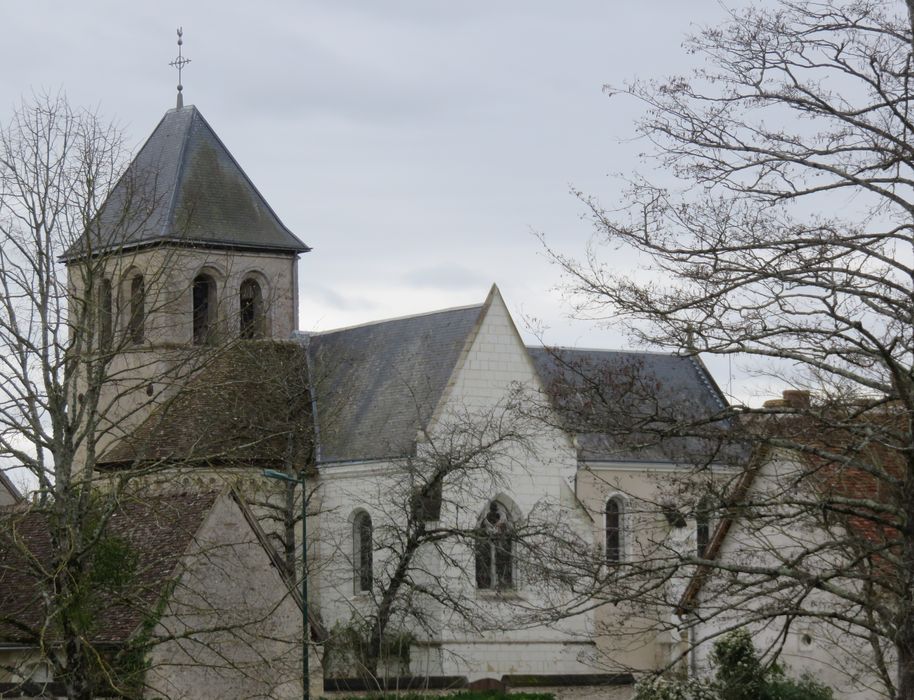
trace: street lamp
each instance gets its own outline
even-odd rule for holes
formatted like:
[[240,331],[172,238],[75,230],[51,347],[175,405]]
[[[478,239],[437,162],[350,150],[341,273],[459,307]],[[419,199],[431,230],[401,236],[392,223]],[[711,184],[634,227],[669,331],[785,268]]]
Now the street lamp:
[[303,648],[303,700],[309,700],[310,696],[309,671],[308,609],[308,602],[307,573],[308,569],[307,554],[307,531],[306,526],[307,502],[305,488],[304,471],[301,478],[294,478],[283,472],[271,469],[265,469],[262,473],[264,477],[302,485],[302,564],[303,568],[302,585]]

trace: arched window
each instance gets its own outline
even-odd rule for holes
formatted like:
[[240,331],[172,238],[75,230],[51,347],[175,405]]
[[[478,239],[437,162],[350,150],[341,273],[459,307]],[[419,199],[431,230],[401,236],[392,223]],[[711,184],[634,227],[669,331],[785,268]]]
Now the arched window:
[[624,510],[622,498],[612,497],[606,502],[605,511],[605,558],[607,563],[617,563],[622,560],[623,550],[623,526]]
[[129,315],[127,332],[130,343],[139,344],[143,342],[145,337],[145,288],[144,279],[141,274],[136,274],[130,279],[129,298]]
[[211,276],[204,274],[200,274],[194,279],[192,293],[193,327],[193,343],[199,345],[212,341],[215,326],[216,314],[216,284]]
[[242,338],[255,338],[264,336],[263,308],[262,291],[259,283],[251,278],[246,278],[242,283],[240,289],[240,334]]
[[476,571],[476,580],[477,588],[485,590],[490,589],[500,590],[514,588],[513,534],[510,517],[506,508],[497,501],[492,501],[477,530],[475,547]]
[[373,584],[373,528],[371,518],[367,512],[361,511],[355,517],[353,521],[353,551],[354,589],[356,593],[370,592]]
[[99,281],[97,310],[98,318],[98,337],[99,347],[104,348],[109,348],[112,340],[113,328],[113,312],[112,289],[111,279],[103,278]]
[[702,499],[699,503],[696,509],[696,555],[699,557],[704,557],[710,540],[710,504],[706,499]]

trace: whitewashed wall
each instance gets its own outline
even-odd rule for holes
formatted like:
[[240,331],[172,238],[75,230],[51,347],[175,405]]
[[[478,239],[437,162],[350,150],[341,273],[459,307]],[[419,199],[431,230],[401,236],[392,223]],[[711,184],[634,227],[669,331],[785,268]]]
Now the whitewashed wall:
[[[426,643],[412,652],[413,672],[467,676],[471,679],[516,674],[588,673],[594,670],[589,664],[593,649],[591,617],[576,617],[557,625],[510,630],[519,608],[536,608],[541,600],[540,581],[525,579],[519,562],[516,590],[502,593],[476,590],[473,547],[462,543],[450,546],[447,553],[456,563],[451,567],[426,550],[423,562],[427,576],[467,602],[475,622],[493,629],[478,633],[462,617],[439,605],[427,610],[434,622],[431,630],[413,630]],[[576,468],[576,454],[566,434],[536,425],[522,441],[498,449],[494,473],[479,472],[457,483],[445,483],[440,524],[473,529],[494,497],[506,504],[518,517],[527,517],[546,502],[559,509],[589,538],[590,526],[577,509],[570,487]],[[360,507],[371,514],[376,533],[402,514],[406,495],[400,482],[406,469],[405,463],[377,462],[323,467],[321,471],[322,527],[320,586],[323,614],[329,627],[336,621],[344,622],[370,609],[367,595],[354,593],[351,515]],[[469,420],[486,421],[496,414],[509,419],[517,386],[538,387],[537,374],[496,290],[465,355],[460,361],[425,437],[420,435],[419,454],[443,443]],[[376,570],[385,554],[376,551]]]

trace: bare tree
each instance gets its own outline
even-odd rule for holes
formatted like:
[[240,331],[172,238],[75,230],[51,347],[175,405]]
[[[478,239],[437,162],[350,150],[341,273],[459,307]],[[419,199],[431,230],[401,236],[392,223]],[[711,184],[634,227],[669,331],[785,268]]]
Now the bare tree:
[[[756,606],[753,619],[780,620],[783,629],[803,617],[830,621],[836,633],[870,648],[873,668],[891,697],[914,698],[914,361],[914,287],[914,194],[911,107],[914,7],[909,3],[823,0],[736,11],[724,25],[703,30],[685,45],[705,61],[693,75],[605,88],[613,98],[634,97],[648,108],[639,128],[659,166],[676,178],[676,186],[661,187],[637,176],[629,185],[622,208],[604,209],[595,199],[583,196],[596,228],[595,243],[582,261],[554,252],[552,257],[567,273],[568,289],[577,312],[623,323],[637,341],[690,354],[707,353],[753,359],[757,370],[814,393],[813,401],[782,401],[758,410],[739,405],[705,418],[708,425],[733,420],[734,435],[762,461],[787,453],[797,468],[770,481],[766,490],[732,489],[716,500],[715,513],[739,518],[758,535],[753,546],[764,547],[763,525],[788,533],[802,523],[817,523],[814,536],[794,539],[782,553],[769,546],[755,562],[715,559],[659,543],[647,556],[657,580],[686,575],[697,565],[733,586],[720,592],[722,605],[764,594],[768,607]],[[604,246],[627,246],[648,259],[646,275],[620,273],[605,263]],[[636,586],[627,593],[670,605],[658,588]],[[824,609],[813,591],[824,591],[832,605]],[[702,435],[700,425],[676,429]],[[846,488],[853,476],[864,487]],[[738,474],[729,485],[747,484]]]
[[38,97],[32,104],[24,104],[0,133],[0,231],[2,235],[0,341],[4,377],[0,407],[0,452],[30,472],[53,516],[49,522],[52,546],[58,557],[53,566],[54,574],[47,583],[63,638],[59,674],[65,680],[69,697],[88,697],[93,653],[77,623],[78,593],[85,555],[99,531],[89,524],[97,451],[108,427],[103,423],[102,390],[115,350],[128,341],[125,334],[109,337],[102,319],[113,311],[98,301],[105,257],[87,255],[79,268],[82,293],[71,298],[71,285],[60,256],[97,222],[103,198],[121,174],[125,155],[120,135],[92,114],[72,109],[62,97]]
[[[126,154],[120,133],[90,112],[73,109],[62,96],[39,96],[22,105],[0,132],[0,369],[0,469],[23,468],[38,488],[25,523],[41,522],[41,537],[17,537],[17,513],[10,513],[2,548],[11,557],[0,573],[11,586],[0,585],[3,630],[37,651],[67,698],[88,698],[104,692],[143,693],[144,656],[154,642],[169,643],[220,633],[207,658],[227,669],[234,663],[218,646],[233,637],[255,654],[249,623],[261,624],[268,612],[251,613],[246,621],[213,614],[215,603],[190,597],[198,616],[178,616],[180,631],[170,630],[158,639],[146,628],[128,679],[97,633],[117,611],[111,596],[135,613],[142,604],[145,621],[163,619],[162,598],[142,588],[147,579],[123,580],[136,556],[128,545],[142,546],[142,538],[127,537],[123,504],[136,497],[134,481],[173,466],[174,454],[147,459],[138,451],[121,464],[112,464],[112,446],[185,394],[189,378],[232,345],[227,336],[179,347],[159,341],[186,316],[181,305],[189,286],[176,288],[168,273],[186,264],[179,246],[131,250],[134,233],[148,224],[165,194],[157,185],[158,172],[125,172]],[[225,573],[231,544],[223,541],[197,553],[200,566]],[[29,610],[11,609],[13,583],[29,581]],[[145,257],[156,262],[139,275],[128,274]],[[154,577],[158,584],[180,590],[178,583]]]
[[[580,548],[589,538],[553,494],[544,494],[539,505],[524,514],[512,512],[509,501],[497,495],[511,491],[510,479],[523,479],[525,458],[530,457],[538,425],[509,401],[483,411],[476,409],[453,410],[446,422],[424,430],[414,455],[387,463],[370,483],[364,478],[328,477],[321,489],[334,492],[327,502],[348,504],[326,509],[322,545],[337,564],[322,570],[328,590],[322,604],[338,618],[329,633],[326,668],[329,675],[357,674],[382,688],[386,678],[410,674],[410,655],[457,628],[475,635],[494,630],[503,631],[544,624],[552,609],[537,605],[551,593],[567,594],[551,568],[562,537],[573,540]],[[528,597],[514,593],[521,586]],[[413,668],[423,667],[421,659]]]

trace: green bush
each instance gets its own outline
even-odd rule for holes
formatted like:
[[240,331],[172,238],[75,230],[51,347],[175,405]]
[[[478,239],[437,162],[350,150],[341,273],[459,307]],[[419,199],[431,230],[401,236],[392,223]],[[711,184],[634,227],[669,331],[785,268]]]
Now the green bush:
[[786,677],[781,667],[776,664],[769,666],[763,665],[752,643],[749,633],[744,630],[737,630],[727,635],[715,643],[710,659],[715,671],[714,679],[670,679],[660,678],[639,682],[636,687],[635,700],[833,700],[832,690],[805,674],[799,680]]
[[637,683],[634,700],[719,700],[720,696],[714,687],[711,681],[702,679],[672,679],[659,678]]

